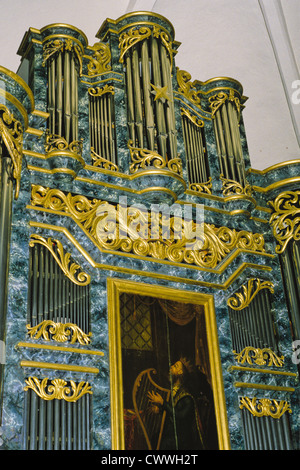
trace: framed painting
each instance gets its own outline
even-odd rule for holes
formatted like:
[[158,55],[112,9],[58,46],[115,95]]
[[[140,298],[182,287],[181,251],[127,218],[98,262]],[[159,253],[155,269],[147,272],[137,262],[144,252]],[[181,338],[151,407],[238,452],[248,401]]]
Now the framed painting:
[[213,296],[153,285],[115,279],[108,279],[108,306],[111,396],[111,413],[112,449],[125,450],[206,450],[229,449],[229,438],[219,352]]

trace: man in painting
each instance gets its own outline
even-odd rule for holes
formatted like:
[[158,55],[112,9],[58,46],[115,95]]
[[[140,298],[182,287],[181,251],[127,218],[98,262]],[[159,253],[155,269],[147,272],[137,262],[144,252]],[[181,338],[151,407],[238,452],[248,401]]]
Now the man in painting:
[[184,358],[182,358],[170,367],[170,375],[172,395],[169,402],[165,402],[159,393],[149,392],[148,397],[151,404],[153,412],[166,412],[166,416],[163,434],[160,449],[163,450],[203,450],[207,447],[204,442],[204,435],[196,396],[195,395],[195,377],[196,371],[192,364]]

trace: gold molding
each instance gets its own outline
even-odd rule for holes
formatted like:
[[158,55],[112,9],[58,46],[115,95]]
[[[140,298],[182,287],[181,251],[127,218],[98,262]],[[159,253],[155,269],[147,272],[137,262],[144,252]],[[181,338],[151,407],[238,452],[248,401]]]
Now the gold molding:
[[274,284],[269,281],[263,281],[258,278],[252,278],[247,281],[247,286],[243,285],[242,287],[243,293],[237,292],[231,297],[227,300],[227,304],[231,309],[236,310],[241,310],[245,308],[249,305],[260,290],[265,289],[269,289],[271,293],[274,293]]
[[25,380],[26,386],[24,387],[24,391],[31,389],[41,398],[47,401],[55,399],[64,400],[68,402],[75,402],[79,400],[83,395],[88,394],[92,394],[91,387],[88,382],[83,381],[77,384],[72,380],[70,380],[70,385],[63,379],[52,379],[51,384],[48,384],[48,377],[41,380],[36,377],[30,377]]
[[38,339],[42,337],[45,340],[50,341],[49,333],[53,335],[52,340],[59,342],[65,342],[69,340],[69,337],[71,337],[70,345],[77,342],[83,345],[90,343],[91,332],[87,334],[83,332],[81,328],[74,324],[70,323],[64,323],[56,322],[49,320],[45,320],[35,326],[26,325],[29,334],[32,339]]
[[250,372],[257,373],[273,375],[281,375],[295,378],[295,380],[298,376],[298,374],[296,373],[286,371],[269,369],[264,369],[256,367],[239,366],[235,366],[233,365],[228,368],[228,371]]
[[289,403],[283,400],[279,401],[274,399],[264,398],[259,399],[255,398],[244,397],[240,397],[240,406],[239,404],[240,409],[246,408],[252,415],[256,417],[260,417],[267,416],[276,419],[280,419],[285,412],[292,413],[292,411]]
[[[84,257],[91,266],[96,269],[101,269],[109,272],[113,272],[137,275],[137,276],[153,278],[161,280],[167,280],[171,282],[194,285],[216,289],[227,290],[232,283],[247,269],[253,269],[271,272],[272,268],[266,265],[244,262],[241,263],[237,268],[224,282],[224,283],[208,282],[200,280],[175,276],[148,271],[148,272],[125,267],[97,263],[84,249],[67,228],[59,226],[38,222],[30,221],[29,225],[40,229],[57,231],[64,234],[64,235]],[[217,274],[222,274],[233,260],[241,253],[252,253],[248,250],[237,249],[228,256],[227,260],[216,269],[212,270],[200,268],[198,267],[188,266],[189,269],[193,269],[211,271]],[[272,255],[265,253],[261,253],[262,255],[273,258],[276,255]],[[170,263],[171,265],[180,267],[180,264],[174,263]],[[27,206],[27,209],[35,209],[35,206]],[[159,263],[168,263],[162,260],[161,259]]]
[[230,449],[230,443],[221,366],[220,355],[214,307],[214,300],[212,295],[174,289],[167,287],[141,283],[137,282],[118,279],[108,278],[107,282],[108,316],[110,347],[109,353],[111,372],[111,400],[112,406],[111,415],[112,437],[112,449],[124,449],[123,396],[122,359],[119,313],[119,296],[123,292],[161,298],[169,300],[175,300],[179,302],[199,304],[203,306],[207,331],[209,356],[210,360],[213,393],[215,405],[215,410],[219,442],[220,449]]
[[36,349],[43,349],[47,350],[71,353],[83,354],[92,355],[104,356],[104,352],[97,350],[89,349],[85,349],[76,347],[62,346],[43,344],[28,342],[24,342],[22,341],[17,344],[17,347],[31,348]]
[[[90,283],[91,279],[90,275],[81,270],[81,266],[76,263],[71,261],[71,253],[65,253],[61,242],[57,239],[53,240],[50,236],[47,240],[41,236],[36,234],[31,234],[29,245],[33,248],[34,244],[39,244],[46,247],[54,258],[61,269],[68,278],[75,284],[82,286],[88,285]],[[57,246],[57,254],[53,248],[53,243],[55,242]]]
[[272,228],[274,238],[278,241],[275,250],[278,254],[283,253],[288,243],[292,239],[296,241],[300,240],[300,191],[285,191],[277,196],[273,201],[269,201],[268,204],[273,210],[269,222]]
[[267,385],[259,383],[235,382],[234,383],[234,387],[239,388],[246,388],[264,390],[274,391],[287,392],[291,392],[289,393],[295,392],[295,388],[293,387],[278,386],[272,385]]
[[265,365],[279,367],[283,367],[284,363],[284,356],[279,357],[278,355],[269,348],[264,348],[262,349],[249,346],[245,348],[239,353],[233,351],[235,358],[239,364],[243,364],[247,362],[248,364],[252,365],[254,360],[254,364],[261,365]]
[[[175,216],[170,217],[170,233],[167,240],[163,235],[163,226],[162,219],[158,220],[154,230],[159,231],[153,240],[151,227],[151,215],[148,210],[147,214],[135,208],[134,213],[130,212],[130,208],[124,209],[118,205],[110,204],[106,201],[94,199],[90,200],[84,196],[68,194],[56,189],[45,188],[37,185],[32,186],[31,200],[32,206],[40,206],[45,209],[49,209],[61,214],[71,216],[76,223],[89,234],[93,242],[104,252],[128,254],[150,260],[169,261],[178,265],[189,267],[193,265],[207,269],[213,269],[231,253],[238,248],[252,252],[265,253],[263,235],[245,231],[239,231],[225,227],[215,227],[215,225],[205,223],[199,224],[192,222],[187,228],[181,219],[181,239],[175,233],[178,229],[178,221]],[[148,235],[143,239],[135,232],[131,235],[133,224],[135,220],[142,224]],[[113,238],[107,232],[107,225],[112,219],[114,226]],[[199,232],[197,240],[195,236],[195,232]],[[127,234],[120,237],[120,233]],[[191,234],[193,238],[187,238]]]
[[49,369],[54,370],[58,370],[62,371],[63,370],[75,372],[79,372],[97,374],[99,373],[99,369],[94,367],[75,365],[73,364],[55,363],[42,362],[38,361],[24,360],[20,361],[20,366],[26,368]]

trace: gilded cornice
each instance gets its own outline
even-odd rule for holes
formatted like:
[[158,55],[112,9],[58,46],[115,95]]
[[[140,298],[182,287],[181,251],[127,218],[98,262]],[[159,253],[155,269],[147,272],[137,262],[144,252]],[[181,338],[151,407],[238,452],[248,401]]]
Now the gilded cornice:
[[[181,265],[213,269],[231,253],[237,249],[245,250],[255,253],[265,253],[264,240],[263,235],[242,230],[240,231],[205,223],[201,225],[193,223],[188,227],[181,226],[181,238],[175,237],[178,230],[176,217],[170,217],[170,232],[168,237],[164,238],[162,219],[158,221],[158,233],[153,239],[151,214],[142,212],[135,208],[133,213],[129,207],[124,211],[121,206],[110,204],[105,201],[95,199],[91,200],[84,196],[65,193],[59,190],[32,185],[31,206],[53,211],[58,214],[63,214],[73,218],[72,219],[86,232],[101,251],[132,255],[158,261],[167,261]],[[137,235],[134,223],[143,224],[143,230],[147,232],[146,236]],[[115,234],[106,233],[108,225],[112,220],[115,224]],[[200,238],[195,240],[195,231]],[[125,238],[119,234],[126,233]],[[102,219],[105,213],[106,218]]]

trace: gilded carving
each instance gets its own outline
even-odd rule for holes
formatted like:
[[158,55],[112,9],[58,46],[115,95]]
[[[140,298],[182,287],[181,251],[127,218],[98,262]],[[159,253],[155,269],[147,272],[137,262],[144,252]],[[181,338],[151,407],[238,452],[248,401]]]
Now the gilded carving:
[[179,86],[178,91],[183,94],[186,98],[194,104],[198,106],[200,106],[200,95],[199,97],[200,92],[196,90],[195,86],[195,82],[190,82],[191,78],[191,76],[188,72],[181,70],[177,67],[176,66],[177,72],[177,82]]
[[23,131],[21,123],[14,118],[12,114],[7,107],[0,103],[0,134],[2,138],[4,144],[11,158],[13,167],[13,176],[15,180],[16,184],[15,191],[15,199],[18,199],[20,187],[21,173],[22,168],[23,146],[22,148]]
[[[35,244],[39,244],[45,246],[50,252],[66,276],[74,283],[78,285],[83,286],[89,284],[91,279],[90,275],[81,270],[80,266],[76,263],[71,261],[71,253],[65,253],[62,245],[59,240],[54,240],[51,238],[46,239],[36,234],[32,234],[29,245],[32,247]],[[55,241],[56,246],[56,250],[54,250],[53,245]]]
[[265,252],[263,235],[245,231],[239,231],[225,227],[217,227],[212,224],[197,224],[193,221],[187,226],[181,217],[173,216],[168,217],[169,227],[166,233],[166,222],[161,214],[153,228],[152,212],[143,212],[135,207],[126,207],[110,204],[108,202],[95,199],[90,200],[84,196],[78,195],[66,194],[59,190],[46,188],[39,186],[32,186],[32,205],[54,210],[72,217],[75,222],[89,233],[101,249],[119,251],[145,257],[207,268],[214,268],[231,252],[235,249],[249,250],[255,252]]
[[106,93],[109,93],[114,94],[114,87],[107,84],[103,87],[96,87],[94,88],[92,87],[88,89],[88,93],[92,96],[101,96]]
[[261,399],[245,397],[240,397],[240,409],[246,408],[253,416],[258,417],[268,416],[276,419],[280,419],[285,412],[292,413],[292,411],[289,403],[283,400],[280,401],[272,399],[266,398],[261,398]]
[[240,116],[241,106],[239,98],[234,95],[234,90],[230,89],[228,94],[224,92],[223,91],[216,94],[209,98],[209,101],[212,112],[212,116],[214,116],[216,112],[227,100],[234,103],[236,107],[238,115],[239,116]]
[[248,281],[247,285],[242,285],[242,293],[238,292],[233,295],[233,296],[229,298],[227,302],[228,306],[234,310],[241,310],[247,307],[260,290],[265,289],[269,289],[271,293],[274,293],[274,284],[269,281],[263,281],[257,278],[253,278]]
[[118,171],[118,166],[116,165],[112,162],[100,156],[94,151],[93,147],[91,147],[91,157],[93,161],[93,166],[101,168],[112,171]]
[[92,394],[91,387],[88,382],[83,381],[77,384],[74,381],[70,380],[70,387],[64,379],[55,379],[51,380],[51,386],[48,382],[49,379],[47,378],[40,380],[36,377],[30,377],[25,380],[26,385],[24,388],[25,392],[30,389],[34,391],[39,397],[47,401],[55,399],[64,400],[68,402],[75,402],[79,400],[83,395],[88,394]]
[[123,63],[125,54],[132,46],[141,41],[151,36],[152,32],[150,28],[146,27],[137,28],[133,27],[127,32],[125,32],[120,35],[119,39],[120,57],[119,62]]
[[94,51],[92,57],[84,56],[90,60],[87,66],[88,70],[88,75],[93,76],[106,72],[111,70],[111,64],[110,66],[111,56],[111,52],[109,46],[103,43],[96,43],[90,48]]
[[82,73],[82,50],[78,44],[70,38],[63,39],[57,39],[51,40],[44,44],[43,51],[43,60],[42,65],[45,66],[47,61],[53,56],[57,53],[65,51],[72,53],[77,60],[78,64],[78,72],[81,77]]
[[187,117],[196,127],[200,127],[200,128],[204,127],[204,121],[200,119],[199,119],[194,115],[191,114],[187,109],[183,108],[181,108],[181,115],[183,115]]
[[193,183],[189,185],[189,189],[193,191],[195,191],[201,193],[211,194],[212,184],[212,178],[211,176],[207,182],[199,183]]
[[245,348],[239,353],[233,350],[233,352],[238,363],[243,364],[247,362],[248,364],[253,365],[253,361],[257,365],[265,365],[278,367],[282,367],[284,364],[284,356],[279,356],[269,348],[264,348],[262,349],[249,346]]
[[290,240],[300,240],[300,191],[286,191],[277,196],[274,201],[269,201],[268,203],[273,210],[269,221],[273,231],[273,235],[277,241],[277,245],[275,251],[278,253],[283,253]]
[[46,153],[49,153],[59,151],[68,151],[77,155],[81,156],[82,152],[83,143],[82,140],[78,141],[74,141],[70,143],[67,142],[66,139],[58,135],[54,134],[52,134],[47,131],[46,134],[45,149]]
[[45,341],[50,341],[49,332],[52,336],[52,340],[59,342],[65,342],[71,339],[70,344],[73,344],[77,342],[83,345],[89,344],[90,342],[91,333],[85,334],[77,325],[70,323],[56,323],[50,320],[44,320],[44,321],[35,326],[32,327],[28,324],[26,327],[31,338],[35,339],[39,339],[42,337]]
[[177,174],[182,175],[182,163],[180,158],[175,158],[168,161],[166,160],[160,155],[156,151],[134,147],[132,140],[128,140],[128,145],[130,153],[131,161],[130,168],[130,172],[133,174],[140,170],[144,170],[152,167],[156,169],[167,169]]
[[229,179],[224,178],[223,175],[220,175],[220,178],[223,184],[222,186],[223,194],[226,197],[232,195],[242,195],[251,196],[252,194],[252,188],[250,184],[248,183],[243,187],[241,184],[236,181]]

